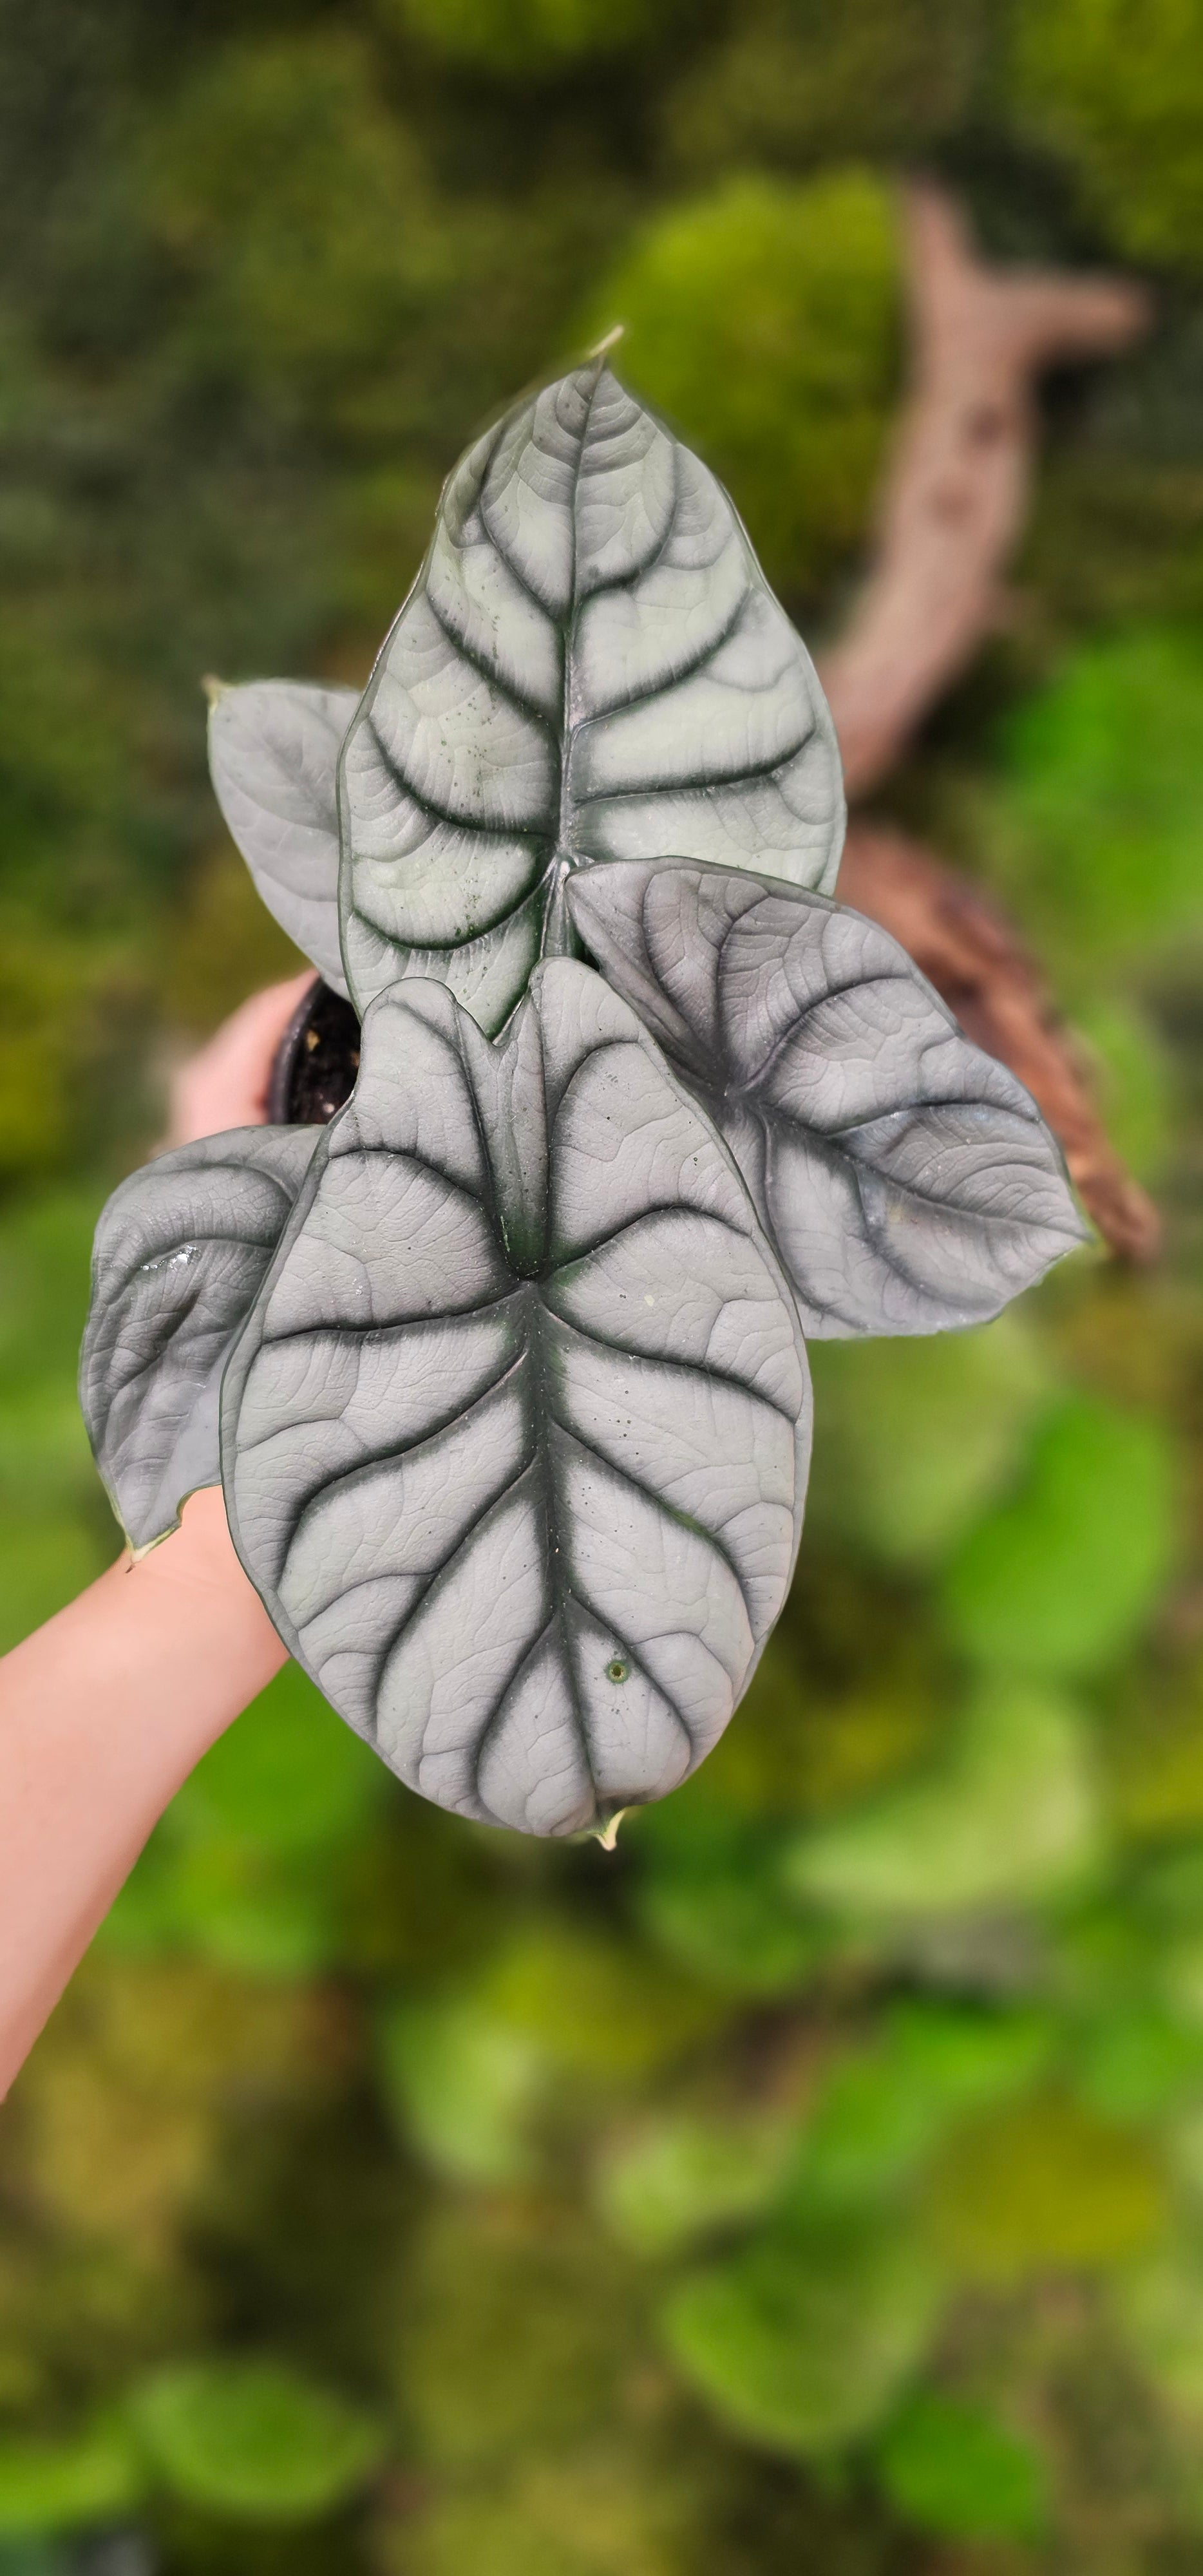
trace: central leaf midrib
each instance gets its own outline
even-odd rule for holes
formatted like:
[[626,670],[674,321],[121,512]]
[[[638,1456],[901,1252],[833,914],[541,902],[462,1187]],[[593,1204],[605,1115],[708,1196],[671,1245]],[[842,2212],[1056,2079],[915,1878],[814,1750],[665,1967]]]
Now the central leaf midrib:
[[571,1511],[554,1460],[557,1441],[571,1442],[671,1518],[703,1540],[728,1568],[743,1600],[744,1592],[738,1569],[718,1536],[597,1450],[565,1420],[556,1403],[548,1347],[557,1329],[557,1319],[545,1308],[538,1281],[523,1282],[525,1354],[516,1365],[523,1372],[530,1446],[527,1460],[505,1491],[512,1493],[528,1474],[538,1491],[547,1578],[546,1614],[517,1657],[472,1748],[473,1793],[486,1805],[479,1788],[481,1764],[505,1706],[542,1643],[552,1635],[557,1639],[586,1771],[596,1793],[597,1773],[577,1665],[577,1648],[571,1613],[573,1606],[586,1613],[617,1645],[670,1709],[693,1753],[694,1739],[683,1711],[649,1670],[641,1653],[578,1587],[570,1547]]
[[[479,1784],[483,1761],[506,1706],[543,1644],[553,1637],[559,1649],[585,1765],[598,1809],[598,1778],[577,1669],[577,1650],[569,1610],[576,1607],[604,1631],[671,1710],[690,1750],[690,1768],[696,1755],[696,1740],[681,1707],[650,1671],[639,1650],[574,1582],[569,1549],[558,1533],[570,1521],[567,1500],[551,1463],[555,1437],[574,1441],[618,1477],[624,1473],[564,1422],[548,1392],[551,1371],[546,1363],[546,1339],[554,1328],[554,1316],[547,1315],[535,1280],[527,1280],[526,1369],[533,1396],[527,1401],[531,1426],[531,1456],[489,1508],[490,1513],[530,1475],[535,1482],[544,1523],[544,1548],[550,1581],[545,1616],[510,1668],[471,1750],[471,1792],[487,1814],[493,1814]],[[672,1515],[672,1505],[631,1475],[624,1481],[703,1538],[710,1534],[686,1515]],[[739,1586],[739,1575],[719,1542],[713,1544]]]
[[[517,903],[465,938],[406,943],[447,952],[493,936],[529,901],[541,904],[540,953],[580,954],[580,940],[566,915],[562,886],[568,874],[589,863],[590,853],[576,845],[583,810],[572,785],[577,733],[619,712],[639,706],[704,669],[738,625],[746,607],[748,583],[719,632],[667,679],[626,692],[614,705],[577,718],[575,711],[576,646],[581,606],[578,507],[596,399],[606,368],[599,360],[586,399],[565,507],[571,531],[571,585],[566,610],[557,615],[523,571],[492,522],[487,486],[496,456],[496,442],[481,477],[476,506],[485,535],[506,569],[559,632],[561,659],[559,723],[514,681],[489,665],[488,656],[456,632],[426,587],[425,595],[438,628],[465,663],[548,736],[559,760],[556,809],[543,832],[536,826],[518,826],[513,836],[531,847],[532,859],[544,848],[550,856]],[[497,838],[500,827],[450,811],[417,787],[388,752],[370,715],[374,740],[396,789],[411,798],[431,823]],[[632,588],[663,555],[673,536],[679,499],[678,448],[672,441],[673,489],[663,530],[650,553],[632,569],[595,586],[595,591]],[[748,772],[742,765],[698,784],[708,787],[738,784],[747,776],[772,776],[790,764],[814,732],[812,720],[798,741]],[[676,779],[607,791],[619,797],[678,790],[683,782]]]
[[579,545],[577,519],[578,497],[594,402],[604,369],[599,363],[585,407],[568,505],[572,539],[572,580],[569,604],[562,631],[561,726],[559,800],[555,855],[576,864],[569,845],[572,810],[570,791],[571,756],[575,728],[573,720],[572,693],[576,629],[579,610]]
[[566,1551],[561,1551],[561,1527],[567,1523],[567,1503],[553,1464],[552,1428],[557,1424],[547,1346],[548,1326],[537,1282],[529,1281],[522,1285],[527,1364],[524,1395],[531,1438],[531,1457],[543,1515],[545,1558],[550,1599],[549,1624],[558,1626],[573,1715],[588,1776],[596,1788],[593,1752],[581,1691],[566,1603],[573,1597],[571,1582],[565,1583]]

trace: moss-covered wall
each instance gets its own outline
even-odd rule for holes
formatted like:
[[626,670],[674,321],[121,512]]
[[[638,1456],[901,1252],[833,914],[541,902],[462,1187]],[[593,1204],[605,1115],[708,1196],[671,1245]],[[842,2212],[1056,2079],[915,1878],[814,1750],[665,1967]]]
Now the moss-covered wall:
[[0,1164],[0,1643],[43,1618],[116,1550],[74,1407],[73,1368],[97,1206],[157,1135],[166,1066],[289,957],[223,838],[204,774],[202,672],[360,677],[417,563],[442,473],[489,408],[613,320],[629,324],[628,374],[720,468],[808,638],[836,631],[858,572],[907,356],[896,183],[916,161],[944,174],[996,255],[1148,265],[1157,326],[1130,360],[1049,387],[1043,464],[1009,620],[881,800],[1010,902],[1094,1052],[1115,1133],[1168,1212],[1167,1261],[1139,1280],[1083,1255],[995,1328],[947,1341],[819,1350],[813,1499],[795,1595],[741,1717],[694,1785],[623,1828],[618,1851],[546,1850],[454,1823],[403,1794],[291,1671],[272,1687],[178,1797],[18,2086],[0,2128],[0,2576],[823,2576],[1186,2576],[1203,2565],[1203,1433],[1203,20],[1192,0],[420,0],[7,2],[0,12]]

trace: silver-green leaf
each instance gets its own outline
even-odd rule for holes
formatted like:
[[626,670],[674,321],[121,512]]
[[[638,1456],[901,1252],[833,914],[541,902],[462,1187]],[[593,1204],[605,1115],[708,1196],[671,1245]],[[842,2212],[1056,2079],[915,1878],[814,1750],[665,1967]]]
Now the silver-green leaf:
[[357,1093],[329,1130],[223,1386],[223,1454],[227,1507],[240,1555],[285,1640],[333,1703],[416,1791],[474,1819],[540,1834],[569,1834],[674,1787],[724,1728],[784,1599],[798,1545],[811,1413],[804,1350],[789,1292],[726,1149],[625,1004],[590,969],[563,958],[540,967],[503,1043],[492,1047],[442,985],[403,982],[369,1008]]
[[449,478],[427,561],[386,642],[342,752],[342,941],[352,996],[359,1010],[403,973],[445,981],[488,1032],[504,1024],[538,955],[564,946],[563,879],[586,862],[688,850],[813,887],[834,883],[845,821],[840,768],[832,723],[808,653],[767,586],[733,506],[711,473],[596,360],[540,391],[476,443]]
[[281,681],[264,681],[214,690],[208,729],[211,775],[223,816],[267,908],[334,989],[346,996],[338,923],[338,869],[337,766],[339,749],[359,700],[357,691]]
[[1030,1097],[1006,1067],[973,1046],[902,948],[874,923],[822,897],[730,871],[681,862],[618,863],[572,881],[571,915],[588,949],[704,1099],[729,1144],[794,1286],[805,1331],[812,1337],[923,1333],[985,1321],[1084,1238],[1057,1146]]
[[163,1155],[122,1183],[102,1211],[95,1238],[91,1303],[81,1352],[80,1397],[89,1437],[112,1504],[133,1546],[142,1550],[176,1526],[181,1504],[194,1489],[220,1482],[218,1395],[222,1368],[260,1287],[318,1140],[319,1129],[247,1128],[216,1135]]

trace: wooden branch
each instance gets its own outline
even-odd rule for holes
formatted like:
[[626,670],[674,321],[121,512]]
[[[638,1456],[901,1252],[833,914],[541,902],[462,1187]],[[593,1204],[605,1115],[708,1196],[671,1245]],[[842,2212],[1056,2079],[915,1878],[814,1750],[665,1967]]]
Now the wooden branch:
[[840,899],[879,922],[907,949],[975,1043],[1007,1064],[1028,1089],[1061,1143],[1072,1180],[1088,1213],[1113,1252],[1132,1264],[1149,1264],[1160,1250],[1161,1230],[1157,1211],[1111,1147],[1092,1099],[1089,1070],[1082,1049],[1057,1014],[1040,971],[1005,918],[965,879],[894,828],[855,822],[848,835],[838,885]]
[[907,256],[915,351],[913,389],[887,480],[873,569],[843,637],[823,663],[822,676],[840,740],[850,798],[864,796],[894,764],[915,728],[1002,616],[999,574],[1023,523],[1036,431],[1034,385],[1041,371],[1058,359],[1098,357],[1123,350],[1147,325],[1149,300],[1134,283],[1033,269],[993,270],[975,258],[957,209],[938,187],[923,182],[905,192]]

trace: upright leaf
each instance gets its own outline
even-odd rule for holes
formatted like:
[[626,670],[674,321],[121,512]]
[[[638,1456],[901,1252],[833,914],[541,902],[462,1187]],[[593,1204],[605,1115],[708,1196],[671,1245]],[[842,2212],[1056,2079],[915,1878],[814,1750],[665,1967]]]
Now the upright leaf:
[[488,1032],[502,1026],[541,950],[564,945],[561,889],[567,873],[590,861],[693,850],[706,859],[756,866],[808,886],[833,883],[844,829],[839,761],[831,720],[808,654],[763,579],[734,509],[709,471],[624,390],[599,358],[546,388],[478,440],[449,479],[428,560],[385,645],[343,750],[343,938],[348,977],[358,1009],[403,973],[444,980]]
[[229,1373],[222,1407],[225,1486],[236,1544],[282,1635],[341,1712],[421,1794],[467,1815],[537,1833],[568,1833],[675,1786],[725,1726],[784,1598],[797,1548],[808,1448],[810,1394],[790,1298],[727,1153],[626,1006],[588,969],[562,959],[541,968],[504,1044],[492,1048],[444,988],[405,983],[370,1008],[357,1094],[319,1144],[313,1172]]
[[267,908],[334,989],[346,996],[338,924],[338,826],[336,787],[338,752],[359,699],[357,691],[280,681],[264,681],[214,691],[208,728],[211,776],[222,813]]
[[317,1142],[317,1129],[248,1128],[204,1139],[159,1157],[120,1185],[103,1209],[94,1240],[92,1298],[80,1356],[80,1401],[96,1460],[118,1517],[134,1547],[145,1548],[174,1527],[189,1492],[220,1481],[218,1393],[226,1358],[259,1289]]
[[715,1116],[780,1251],[810,1337],[922,1333],[986,1320],[1083,1238],[1056,1145],[1026,1091],[1006,1068],[971,1045],[903,950],[874,923],[818,895],[685,861],[651,865],[633,860],[594,871],[573,883],[567,898],[574,923],[611,982],[631,1001]]

